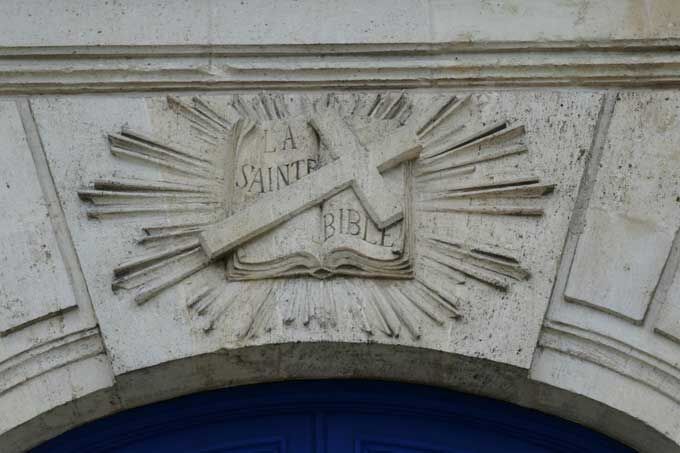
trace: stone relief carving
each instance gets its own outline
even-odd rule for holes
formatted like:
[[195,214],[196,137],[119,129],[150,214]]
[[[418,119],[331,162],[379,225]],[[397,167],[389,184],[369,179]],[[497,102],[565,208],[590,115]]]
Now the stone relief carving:
[[[531,275],[514,255],[497,245],[457,238],[443,230],[424,228],[419,222],[423,213],[434,212],[534,218],[544,215],[541,199],[555,188],[516,161],[511,167],[489,170],[487,165],[527,153],[524,126],[501,122],[488,124],[481,120],[478,95],[450,96],[438,102],[415,104],[404,93],[303,95],[285,96],[281,94],[234,95],[229,105],[217,105],[204,98],[167,98],[167,109],[196,131],[199,139],[193,148],[176,146],[127,129],[109,136],[110,152],[119,159],[157,168],[162,177],[154,179],[117,175],[96,180],[78,192],[81,199],[89,203],[87,213],[92,218],[162,215],[167,221],[145,225],[137,246],[145,251],[113,268],[112,288],[143,305],[172,286],[186,285],[186,305],[207,334],[246,311],[248,323],[231,327],[241,338],[257,336],[271,328],[275,307],[284,325],[335,327],[340,309],[349,314],[355,326],[369,335],[399,336],[404,332],[416,341],[425,325],[441,326],[462,314],[456,286],[481,283],[502,293]],[[189,278],[207,268],[222,270],[198,283]],[[175,214],[192,215],[193,223],[173,221]]]

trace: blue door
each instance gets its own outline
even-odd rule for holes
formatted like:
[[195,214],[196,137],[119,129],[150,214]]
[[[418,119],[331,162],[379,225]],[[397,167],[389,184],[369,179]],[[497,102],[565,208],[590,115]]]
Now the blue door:
[[492,400],[429,387],[374,381],[314,381],[254,385],[197,394],[123,412],[70,431],[35,449],[37,453],[92,452],[313,453],[588,453],[594,452],[631,453],[630,449],[604,436],[572,423],[534,411]]

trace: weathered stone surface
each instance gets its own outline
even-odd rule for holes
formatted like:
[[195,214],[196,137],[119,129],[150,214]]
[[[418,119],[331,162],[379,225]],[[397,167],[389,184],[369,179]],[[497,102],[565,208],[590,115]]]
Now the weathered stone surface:
[[[0,335],[4,336],[27,325],[77,306],[76,305],[66,269],[56,242],[53,228],[31,153],[26,140],[20,117],[14,102],[1,102],[0,107],[0,168],[2,172],[2,187],[0,192],[4,215],[0,217],[0,233],[3,245],[0,257],[0,274],[3,283],[0,287]],[[49,293],[44,290],[50,288]]]
[[297,1],[193,2],[80,4],[38,0],[0,5],[0,257],[0,451],[20,451],[79,424],[127,408],[207,389],[273,380],[360,377],[424,383],[490,396],[546,411],[602,431],[646,453],[680,451],[680,117],[678,36],[680,12],[676,1],[392,1],[360,2]]
[[660,429],[677,442],[680,438],[678,420],[678,397],[680,393],[680,345],[677,340],[677,286],[673,283],[678,267],[678,232],[680,228],[680,160],[678,126],[679,96],[671,91],[629,92],[612,95],[600,125],[601,136],[594,143],[592,169],[582,187],[577,205],[588,209],[577,210],[574,216],[544,329],[530,375],[535,379],[575,391],[629,413]]
[[[141,253],[134,241],[144,234],[139,228],[155,224],[184,224],[197,214],[169,212],[161,205],[147,217],[117,211],[89,221],[75,191],[95,179],[113,174],[167,181],[173,177],[172,170],[159,177],[158,170],[142,162],[115,158],[110,153],[103,134],[118,132],[123,125],[154,137],[163,137],[163,143],[203,146],[207,156],[211,151],[200,138],[207,134],[195,128],[188,135],[165,99],[111,99],[104,110],[100,99],[57,98],[32,101],[48,158],[52,164],[76,242],[101,324],[117,373],[227,347],[231,348],[266,342],[323,340],[396,342],[421,345],[528,367],[544,307],[526,300],[546,300],[551,286],[550,276],[565,229],[582,166],[581,155],[589,143],[601,96],[554,93],[517,94],[488,92],[471,97],[469,106],[454,114],[450,121],[467,123],[460,137],[483,132],[485,127],[507,119],[512,126],[525,124],[527,152],[492,161],[482,160],[474,174],[460,176],[457,183],[430,178],[437,173],[423,173],[424,180],[413,190],[416,198],[415,228],[419,253],[426,260],[417,263],[416,278],[427,277],[426,283],[451,292],[461,316],[448,327],[425,327],[432,323],[414,306],[392,314],[372,315],[369,300],[386,298],[378,307],[394,298],[401,285],[374,286],[341,278],[326,281],[302,280],[281,281],[265,299],[265,312],[256,311],[258,301],[233,301],[235,293],[256,294],[271,291],[265,282],[227,282],[221,260],[207,266],[190,258],[186,267],[167,267],[166,273],[113,295],[111,291],[111,269]],[[493,275],[481,254],[464,258],[430,255],[428,237],[441,237],[468,247],[510,254],[535,277],[526,281],[520,276]],[[505,181],[533,176],[556,186],[555,192],[536,199],[508,191],[513,186]],[[207,313],[214,312],[203,321],[200,304],[190,305],[206,286],[216,290],[217,300]],[[430,201],[432,197],[457,185],[491,192]],[[429,103],[446,101],[446,96],[417,95],[414,99],[414,112],[422,111]],[[219,111],[229,111],[230,96],[213,98],[205,97],[201,100]],[[337,314],[315,313],[330,296],[337,305]],[[180,274],[189,273],[155,295],[153,288],[164,283],[172,273]],[[353,309],[376,325],[369,332],[350,315]],[[436,160],[416,165],[416,172],[436,170],[443,160]],[[312,322],[288,317],[291,310],[309,310]],[[481,156],[503,151],[502,141],[490,143]],[[220,209],[201,214],[201,220],[220,219]],[[480,186],[487,178],[502,190]],[[455,157],[463,164],[469,157],[461,150]],[[503,328],[509,315],[514,320],[512,329]],[[325,317],[337,327],[325,329]],[[434,325],[448,321],[436,315]],[[516,215],[496,215],[500,209]],[[236,308],[221,316],[233,302]],[[385,321],[389,335],[380,331]],[[414,121],[427,122],[413,113]],[[425,147],[424,155],[437,149]],[[506,286],[514,277],[521,281]],[[570,140],[557,140],[561,133]],[[290,109],[300,96],[295,94]]]
[[[593,208],[588,215],[588,226],[580,240],[565,293],[567,300],[593,306],[599,309],[616,314],[638,323],[643,321],[663,267],[670,251],[674,236],[669,230],[661,228],[653,222],[620,214],[614,214],[601,208]],[[637,189],[641,188],[638,180]]]
[[669,254],[674,237],[680,225],[680,201],[680,154],[677,145],[680,141],[680,123],[678,119],[678,98],[668,93],[640,97],[636,94],[622,94],[615,108],[597,179],[585,221],[586,229],[579,242],[565,294],[567,298],[613,313],[639,323],[643,321],[663,267]]
[[[0,102],[0,166],[2,170],[0,196],[4,214],[0,219],[0,258],[2,262],[0,273],[0,397],[1,404],[0,431],[4,433],[35,418],[37,414],[44,413],[113,385],[111,366],[104,350],[79,265],[44,153],[26,101]],[[0,442],[2,449],[6,449],[5,442]],[[24,449],[32,443],[27,441]]]
[[[515,0],[507,2],[466,0],[451,1],[439,0],[430,1],[380,0],[367,4],[359,0],[352,0],[341,5],[329,0],[311,2],[259,0],[240,3],[208,1],[191,6],[191,14],[187,14],[187,4],[181,0],[140,5],[130,0],[96,6],[83,1],[76,4],[38,0],[16,4],[10,3],[3,5],[1,15],[13,19],[4,25],[0,39],[7,46],[110,45],[203,44],[268,44],[422,42],[457,42],[578,41],[676,38],[680,29],[680,15],[673,0],[658,0],[651,2],[636,0],[617,0],[549,1],[538,4],[531,0]],[[58,22],[58,27],[46,26]],[[304,27],[299,21],[304,17]]]

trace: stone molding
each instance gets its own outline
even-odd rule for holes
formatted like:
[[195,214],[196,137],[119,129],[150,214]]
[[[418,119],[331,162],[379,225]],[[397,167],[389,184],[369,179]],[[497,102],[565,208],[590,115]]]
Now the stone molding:
[[640,87],[677,86],[680,81],[680,41],[673,39],[652,41],[626,40],[611,42],[504,42],[477,44],[440,43],[387,44],[229,45],[80,46],[15,48],[9,47],[0,48],[0,94],[87,93],[122,91],[266,89],[370,88],[519,87]]

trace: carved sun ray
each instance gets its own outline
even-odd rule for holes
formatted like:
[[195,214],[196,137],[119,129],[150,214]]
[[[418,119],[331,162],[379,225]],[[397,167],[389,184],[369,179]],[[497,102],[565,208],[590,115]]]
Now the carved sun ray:
[[[297,116],[312,116],[318,108],[335,108],[357,129],[370,122],[382,122],[389,133],[417,122],[415,132],[424,149],[414,163],[409,189],[413,202],[415,222],[423,214],[539,217],[545,214],[541,200],[555,188],[536,175],[522,172],[520,159],[528,153],[524,127],[503,121],[477,127],[468,119],[476,107],[472,95],[454,96],[418,111],[405,92],[394,93],[285,97],[281,94],[234,95],[228,105],[214,105],[202,98],[167,98],[168,109],[195,131],[206,152],[179,147],[128,129],[109,136],[111,154],[139,166],[163,169],[163,178],[153,179],[132,176],[98,179],[77,193],[88,204],[87,215],[92,218],[162,215],[163,221],[142,226],[137,245],[143,252],[113,268],[112,290],[130,296],[138,305],[148,302],[172,287],[187,283],[186,306],[204,333],[227,328],[243,339],[262,335],[279,326],[335,328],[345,317],[360,331],[369,336],[380,335],[418,340],[426,326],[442,327],[465,314],[465,303],[457,291],[461,286],[482,284],[498,292],[509,291],[513,284],[531,278],[516,256],[487,243],[458,238],[441,229],[415,235],[411,278],[399,280],[338,277],[323,280],[307,277],[245,281],[205,278],[203,284],[191,278],[207,268],[224,269],[224,261],[211,261],[202,250],[199,233],[232,213],[225,194],[233,164],[225,154],[229,140],[244,141],[257,123],[289,120]],[[488,164],[514,158],[512,173],[487,171]]]

